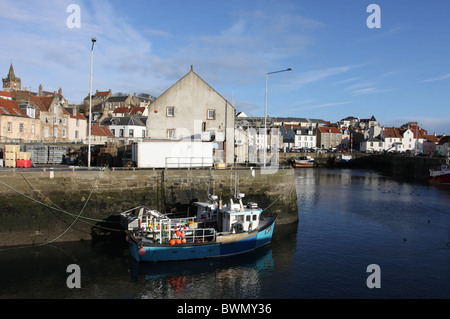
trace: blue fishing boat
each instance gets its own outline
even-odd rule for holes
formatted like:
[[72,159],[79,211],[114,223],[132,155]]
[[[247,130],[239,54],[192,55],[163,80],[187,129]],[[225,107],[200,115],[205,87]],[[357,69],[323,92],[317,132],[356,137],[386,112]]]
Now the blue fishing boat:
[[154,262],[212,258],[228,256],[249,252],[266,245],[270,244],[275,224],[276,215],[262,218],[262,210],[254,203],[248,203],[245,207],[242,202],[243,193],[239,195],[237,204],[232,199],[228,205],[222,205],[214,196],[210,198],[210,202],[196,202],[194,206],[197,210],[195,216],[183,218],[171,218],[167,215],[143,206],[136,207],[120,214],[122,225],[127,229],[127,238],[129,245],[130,254],[137,262]]

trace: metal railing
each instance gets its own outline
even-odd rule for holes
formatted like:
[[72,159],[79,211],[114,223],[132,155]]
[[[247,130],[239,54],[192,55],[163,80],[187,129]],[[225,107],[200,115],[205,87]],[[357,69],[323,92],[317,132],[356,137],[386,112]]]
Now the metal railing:
[[165,162],[165,168],[185,168],[206,167],[212,167],[214,163],[213,157],[166,157]]
[[146,237],[162,244],[169,244],[173,240],[181,240],[176,244],[187,243],[197,243],[214,242],[216,239],[216,231],[212,228],[197,228],[198,225],[194,216],[189,218],[183,218],[152,220],[143,219],[140,231],[147,235]]

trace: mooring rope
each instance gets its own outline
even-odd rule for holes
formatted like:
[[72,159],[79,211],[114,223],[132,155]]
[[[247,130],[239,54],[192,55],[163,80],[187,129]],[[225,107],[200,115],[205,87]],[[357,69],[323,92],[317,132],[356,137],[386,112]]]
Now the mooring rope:
[[69,231],[79,218],[83,212],[87,205],[93,193],[96,186],[98,180],[102,171],[101,169],[97,175],[96,180],[95,180],[90,193],[87,200],[85,202],[82,209],[81,210],[74,220],[62,233],[51,240],[40,244],[37,246],[43,246],[51,243],[57,240],[63,236]]
[[283,195],[284,194],[280,194],[278,198],[269,205],[269,206],[262,210],[262,212],[266,211],[268,209],[278,201]]
[[[31,188],[34,193],[39,195],[39,193],[45,198],[52,204],[56,206],[54,207],[41,201],[29,196],[28,195],[1,181],[0,180],[0,184],[1,184],[22,196],[28,199],[46,207],[55,211],[60,212],[76,218],[74,220],[62,233],[51,240],[37,245],[35,246],[43,246],[51,243],[57,240],[66,234],[72,227],[79,218],[83,222],[88,223],[82,219],[98,222],[113,223],[118,223],[115,222],[97,219],[86,217],[81,215],[84,211],[94,191],[101,174],[102,169],[97,175],[87,200],[85,202],[81,210],[78,214],[73,214],[66,211],[59,207],[55,204],[47,197],[38,191],[34,189],[30,182],[24,177],[26,181]],[[120,230],[105,228],[107,227],[97,226],[100,228],[110,230],[118,231]],[[12,249],[24,248],[28,246],[22,247],[15,247]],[[0,249],[0,250],[8,250],[6,249]]]
[[[1,184],[22,196],[41,205],[53,210],[59,212],[66,214],[73,217],[77,217],[78,215],[66,211],[59,207],[55,204],[47,197],[43,196],[51,202],[51,203],[56,206],[52,206],[34,198],[29,196],[26,194],[1,181],[0,180],[0,184]],[[83,216],[79,216],[79,218],[84,219],[95,222],[118,223],[116,222],[106,221],[104,220],[87,217]]]

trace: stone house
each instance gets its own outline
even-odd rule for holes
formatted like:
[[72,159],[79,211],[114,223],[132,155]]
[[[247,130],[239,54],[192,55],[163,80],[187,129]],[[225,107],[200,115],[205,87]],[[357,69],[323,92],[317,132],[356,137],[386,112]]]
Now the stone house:
[[340,146],[342,138],[342,134],[340,130],[337,127],[319,126],[317,132],[317,146],[324,149],[335,148],[339,146]]
[[216,162],[223,162],[231,164],[234,162],[234,146],[235,112],[234,106],[225,99],[198,75],[194,71],[191,65],[191,70],[184,76],[150,104],[149,109],[147,125],[148,137],[152,139],[166,139],[179,140],[183,139],[196,140],[201,140],[207,142],[214,141],[214,155]]
[[105,100],[104,107],[103,111],[105,112],[105,110],[109,113],[113,111],[118,108],[128,108],[133,104],[133,100],[129,94],[127,95],[123,95],[111,96]]
[[[92,95],[91,101],[92,99],[92,112],[103,113],[103,110],[105,106],[106,100],[112,96],[112,91],[110,88],[109,91],[100,91],[96,90],[96,94]],[[86,112],[85,114],[88,114],[89,110],[89,102],[90,104],[89,93],[86,98],[84,100],[84,105]]]
[[41,123],[41,141],[46,142],[60,143],[69,142],[69,120],[70,116],[68,112],[64,109],[64,105],[57,95],[51,96],[45,96],[43,97],[30,95],[29,99],[29,103],[35,105],[39,112],[39,116]]
[[40,122],[35,113],[34,108],[27,104],[22,104],[18,101],[14,101],[7,99],[0,98],[0,142],[36,142],[41,140],[40,131]]
[[87,138],[87,119],[74,108],[64,108],[65,112],[69,114],[68,136],[69,142],[80,143],[88,143]]

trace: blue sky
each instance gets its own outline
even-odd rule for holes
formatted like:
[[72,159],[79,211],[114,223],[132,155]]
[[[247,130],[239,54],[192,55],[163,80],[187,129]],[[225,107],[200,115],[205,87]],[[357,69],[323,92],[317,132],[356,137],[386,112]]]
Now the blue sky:
[[[450,133],[450,0],[370,0],[280,0],[210,1],[198,0],[132,0],[128,1],[98,0],[93,1],[61,0],[0,0],[0,25],[2,32],[2,49],[0,53],[0,75],[5,78],[12,61],[17,76],[21,77],[23,86],[36,92],[41,82],[45,90],[54,91],[61,87],[64,95],[70,102],[80,103],[89,92],[90,38],[94,36],[98,39],[94,51],[94,72],[93,89],[130,93],[149,93],[158,96],[188,72],[191,68],[239,110],[255,116],[264,116],[265,73],[292,67],[293,71],[269,75],[268,96],[268,112],[269,116],[318,118],[335,122],[347,116],[369,117],[373,114],[383,126],[398,126],[408,121],[416,121],[431,133]],[[381,28],[368,29],[366,21],[370,14],[365,10],[373,2],[381,8]],[[81,28],[68,28],[66,22],[70,14],[66,10],[69,4],[79,4],[81,11]]]

